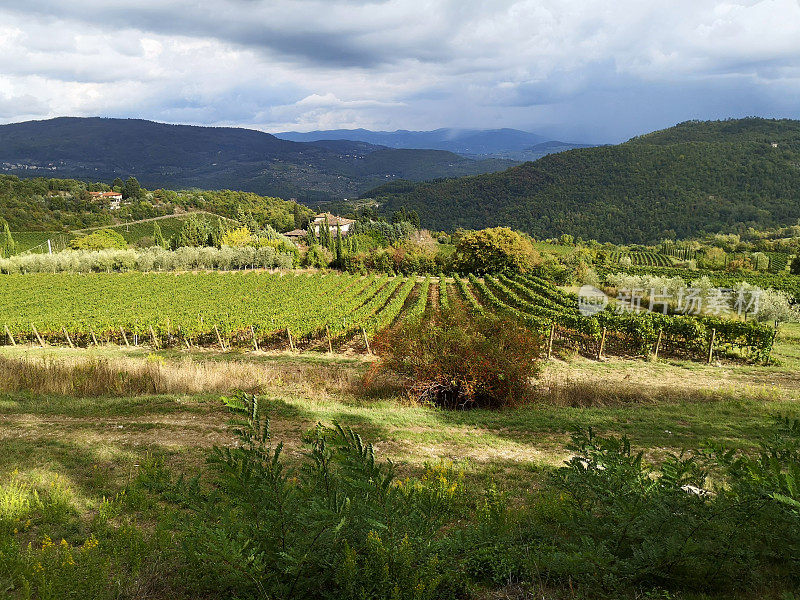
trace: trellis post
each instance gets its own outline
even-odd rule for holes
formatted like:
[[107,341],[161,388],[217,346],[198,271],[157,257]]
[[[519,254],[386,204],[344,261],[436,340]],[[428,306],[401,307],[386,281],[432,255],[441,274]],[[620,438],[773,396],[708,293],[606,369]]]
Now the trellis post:
[[215,323],[214,328],[215,332],[218,340],[218,342],[223,351],[226,350],[225,344],[224,344],[217,326]]
[[14,338],[7,324],[4,325],[5,329],[5,332],[9,339],[12,345],[12,346],[16,346],[16,343]]
[[290,350],[293,352],[295,351],[295,347],[291,333],[289,327],[287,327],[286,330],[290,346]]
[[334,353],[333,352],[329,326],[326,322],[326,334],[329,351],[330,354]]
[[34,333],[36,337],[39,342],[40,346],[44,348],[45,347],[45,343],[42,337],[41,336],[33,323],[31,323],[31,326]]
[[368,339],[368,337],[365,330],[363,326],[361,326],[361,329],[365,344],[367,352],[370,356],[372,354]]
[[716,329],[712,329],[712,334],[709,345],[708,356],[708,361],[707,359],[708,364],[711,364],[713,357],[713,352],[716,335]]
[[129,347],[130,345],[126,334],[124,328],[120,327],[120,330],[126,347]]
[[255,352],[259,350],[259,348],[255,332],[254,327],[252,324],[250,328],[251,330],[252,340]]
[[655,348],[654,355],[654,359],[657,359],[659,354],[660,346],[662,341],[663,329],[659,329],[659,332]]
[[606,327],[603,327],[601,339],[597,356],[597,360],[601,359],[603,354],[605,343],[607,331]]
[[67,331],[65,326],[62,326],[62,330],[70,347],[70,348],[74,348],[74,345]]

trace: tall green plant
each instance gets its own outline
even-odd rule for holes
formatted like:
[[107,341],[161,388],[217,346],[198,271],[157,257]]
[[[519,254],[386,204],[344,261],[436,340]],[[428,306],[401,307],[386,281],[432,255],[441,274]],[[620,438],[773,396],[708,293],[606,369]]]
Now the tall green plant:
[[336,229],[336,236],[334,242],[334,258],[336,266],[341,266],[343,261],[343,257],[342,238],[341,240],[342,233],[340,225],[337,222]]
[[0,223],[2,223],[2,227],[0,233],[0,257],[9,257],[14,253],[16,246],[11,233],[8,222],[4,219],[0,218]]
[[153,235],[154,245],[163,248],[167,247],[168,243],[163,234],[159,223],[155,222]]
[[224,400],[229,408],[248,417],[235,431],[240,443],[235,447],[214,448],[208,460],[216,476],[212,488],[203,488],[196,482],[178,481],[169,495],[183,499],[196,517],[187,521],[184,554],[193,572],[198,591],[217,596],[259,598],[398,598],[427,599],[452,597],[451,588],[455,588],[452,566],[445,560],[438,540],[440,528],[454,519],[461,482],[449,469],[440,469],[424,481],[397,481],[391,464],[377,461],[373,448],[347,427],[318,427],[305,437],[306,449],[299,469],[288,468],[283,459],[283,444],[273,445],[268,419],[263,415],[258,397],[242,394]]

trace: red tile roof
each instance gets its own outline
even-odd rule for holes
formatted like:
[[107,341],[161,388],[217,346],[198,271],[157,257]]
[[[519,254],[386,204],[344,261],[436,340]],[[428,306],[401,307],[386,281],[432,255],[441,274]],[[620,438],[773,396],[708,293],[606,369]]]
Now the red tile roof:
[[323,223],[326,216],[328,219],[329,226],[343,225],[352,224],[356,222],[354,220],[348,219],[334,215],[330,213],[321,213],[316,215],[314,221],[315,224],[319,224]]

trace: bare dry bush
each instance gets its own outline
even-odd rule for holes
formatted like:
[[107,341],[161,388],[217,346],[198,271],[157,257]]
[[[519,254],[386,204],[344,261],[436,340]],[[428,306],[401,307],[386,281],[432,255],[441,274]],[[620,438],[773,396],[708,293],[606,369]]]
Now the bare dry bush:
[[388,374],[398,379],[413,401],[449,409],[482,407],[496,408],[523,404],[530,399],[532,378],[538,373],[539,340],[535,334],[515,321],[469,314],[461,306],[454,306],[435,314],[426,313],[422,319],[408,319],[380,333],[372,343],[381,360],[372,367],[366,379],[368,386],[382,380],[377,376]]

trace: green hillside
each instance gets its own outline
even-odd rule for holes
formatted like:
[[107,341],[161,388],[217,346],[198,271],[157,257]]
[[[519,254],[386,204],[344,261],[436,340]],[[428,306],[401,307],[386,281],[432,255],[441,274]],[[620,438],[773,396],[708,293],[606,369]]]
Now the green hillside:
[[519,228],[537,237],[552,237],[563,233],[603,241],[635,243],[655,242],[663,238],[684,238],[707,232],[744,230],[748,227],[765,228],[794,223],[800,218],[800,121],[750,118],[717,122],[689,122],[636,138],[620,145],[573,150],[557,154],[498,173],[424,183],[393,182],[363,195],[378,199],[386,215],[402,207],[418,211],[423,226],[435,229],[476,228],[503,225]]
[[8,222],[12,232],[45,232],[44,238],[34,236],[35,245],[44,241],[54,232],[63,232],[102,227],[192,211],[204,211],[232,219],[238,218],[240,211],[248,214],[261,226],[268,224],[280,232],[295,229],[298,216],[301,222],[312,214],[311,210],[292,201],[245,192],[226,190],[200,190],[196,189],[176,191],[160,189],[150,192],[143,189],[138,197],[126,200],[120,209],[112,210],[108,204],[93,200],[88,192],[109,189],[108,183],[87,184],[73,179],[21,178],[0,174],[0,217]]

